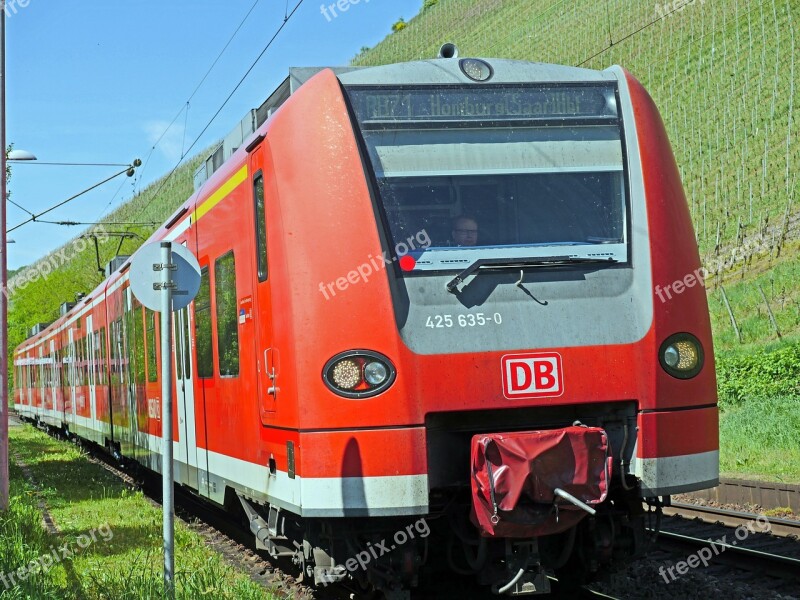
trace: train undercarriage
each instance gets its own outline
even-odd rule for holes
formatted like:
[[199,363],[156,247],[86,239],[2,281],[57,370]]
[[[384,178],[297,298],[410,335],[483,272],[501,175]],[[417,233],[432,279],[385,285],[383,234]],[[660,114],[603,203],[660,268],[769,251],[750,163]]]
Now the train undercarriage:
[[514,596],[550,593],[549,575],[571,585],[581,585],[641,554],[645,541],[644,527],[645,513],[637,494],[619,487],[590,515],[565,532],[528,539],[482,537],[470,519],[471,507],[467,494],[437,494],[437,508],[425,517],[397,519],[393,518],[305,520],[279,508],[257,506],[239,496],[258,547],[276,558],[288,558],[297,566],[306,581],[316,586],[350,583],[365,591],[378,590],[391,600],[409,598],[411,590],[442,574],[470,577],[496,594]]
[[[453,574],[470,578],[499,595],[520,596],[550,593],[550,575],[570,585],[581,585],[641,554],[645,543],[644,524],[646,516],[635,477],[621,474],[631,459],[635,428],[635,408],[633,403],[622,403],[618,406],[584,410],[560,409],[544,420],[538,410],[538,422],[547,421],[550,427],[572,423],[567,428],[533,432],[517,431],[514,436],[528,438],[547,432],[602,432],[607,471],[601,476],[606,487],[600,500],[590,507],[570,494],[551,496],[549,504],[522,497],[519,510],[504,513],[494,505],[495,535],[488,535],[481,525],[474,489],[470,484],[470,451],[481,438],[476,423],[501,429],[513,415],[442,415],[430,417],[428,426],[431,489],[429,514],[409,517],[302,519],[275,506],[264,506],[238,493],[231,501],[241,506],[259,547],[274,556],[292,559],[308,581],[319,587],[346,582],[362,590],[376,590],[392,600],[408,598],[411,590],[434,580],[440,581]],[[558,453],[531,458],[532,463],[566,459]],[[572,419],[579,411],[584,422]],[[566,446],[579,444],[573,437]]]

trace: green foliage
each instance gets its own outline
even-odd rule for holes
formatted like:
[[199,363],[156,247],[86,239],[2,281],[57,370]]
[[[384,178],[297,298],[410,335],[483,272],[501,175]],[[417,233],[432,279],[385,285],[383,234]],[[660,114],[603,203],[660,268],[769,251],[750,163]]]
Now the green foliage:
[[[25,482],[19,469],[11,464],[10,504],[8,512],[0,513],[0,572],[6,576],[7,582],[0,581],[0,599],[6,600],[28,598],[34,598],[43,600],[67,598],[71,597],[54,582],[53,577],[48,577],[37,574],[20,581],[14,574],[16,586],[8,578],[20,568],[28,565],[33,561],[51,552],[50,547],[56,541],[51,539],[41,525],[41,514],[37,506],[34,490]],[[60,566],[54,566],[51,573],[62,570]]]
[[[6,179],[7,185],[10,181],[11,177],[11,169],[10,165],[6,162]],[[11,144],[7,146],[6,153],[6,157],[8,157],[8,155],[13,149],[13,144]]]
[[393,24],[392,29],[393,32],[397,32],[401,31],[407,27],[408,25],[403,18],[400,18],[397,22]]
[[425,0],[424,4],[423,5],[423,10],[427,10],[431,8],[437,4],[439,0]]
[[719,400],[722,406],[734,407],[755,402],[757,398],[774,397],[781,397],[794,400],[796,409],[800,413],[800,343],[794,343],[770,352],[761,350],[739,355],[721,355],[717,357],[717,365]]
[[[164,598],[162,567],[162,514],[138,491],[133,491],[103,468],[89,461],[71,444],[57,441],[29,426],[11,428],[10,436],[12,447],[27,464],[42,492],[37,495],[45,500],[49,511],[61,534],[53,537],[41,527],[41,513],[36,504],[37,497],[18,469],[12,465],[11,484],[13,501],[11,513],[0,515],[0,573],[10,573],[68,542],[75,554],[58,562],[44,574],[38,574],[7,590],[0,579],[0,599],[73,600],[131,600]],[[175,579],[177,600],[211,599],[216,600],[272,600],[275,596],[227,564],[222,556],[208,546],[208,542],[178,520],[175,531],[176,561]],[[81,551],[76,544],[78,537],[101,527],[107,532]]]
[[800,445],[797,441],[797,433],[800,429],[800,396],[796,395],[748,397],[747,401],[735,406],[723,406],[720,416],[720,469],[723,474],[749,478],[765,478],[773,481],[800,482]]

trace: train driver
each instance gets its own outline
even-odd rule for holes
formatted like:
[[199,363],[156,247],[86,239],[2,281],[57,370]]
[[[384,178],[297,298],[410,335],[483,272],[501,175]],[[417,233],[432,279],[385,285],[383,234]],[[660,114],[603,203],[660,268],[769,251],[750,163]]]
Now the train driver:
[[465,215],[461,215],[454,218],[452,224],[451,238],[454,246],[473,246],[477,245],[478,235],[478,225],[476,219],[470,216]]

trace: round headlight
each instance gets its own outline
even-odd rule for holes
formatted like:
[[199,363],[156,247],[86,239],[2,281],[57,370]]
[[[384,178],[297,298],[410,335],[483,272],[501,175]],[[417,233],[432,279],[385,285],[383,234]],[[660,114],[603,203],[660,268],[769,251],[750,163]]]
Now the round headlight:
[[336,355],[327,362],[323,370],[323,380],[329,388],[338,395],[350,398],[364,398],[376,395],[389,388],[396,378],[396,372],[389,359],[382,355],[368,350],[352,350]]
[[332,372],[332,380],[335,386],[344,390],[352,390],[358,385],[361,379],[361,371],[360,366],[355,360],[349,359],[338,361],[333,367]]
[[663,369],[676,378],[687,379],[694,377],[702,370],[704,358],[703,348],[700,342],[694,335],[687,333],[681,333],[670,336],[662,343],[659,353],[659,359]]
[[465,75],[474,81],[479,82],[486,82],[493,76],[494,72],[490,64],[483,60],[469,58],[460,60],[460,68]]
[[680,353],[675,345],[670,345],[665,349],[664,354],[664,360],[669,367],[676,368],[680,361]]
[[380,385],[386,381],[389,375],[388,370],[385,365],[377,361],[373,361],[368,363],[367,363],[364,369],[364,376],[366,381],[371,385],[377,386]]

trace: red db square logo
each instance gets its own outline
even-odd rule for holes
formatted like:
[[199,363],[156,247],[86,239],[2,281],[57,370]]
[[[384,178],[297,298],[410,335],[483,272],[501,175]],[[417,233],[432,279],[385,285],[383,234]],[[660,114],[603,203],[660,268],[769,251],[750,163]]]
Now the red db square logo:
[[510,399],[544,397],[542,396],[555,397],[563,395],[563,376],[561,356],[554,352],[544,353],[507,355],[502,357],[501,362],[503,374],[503,388],[504,396]]

